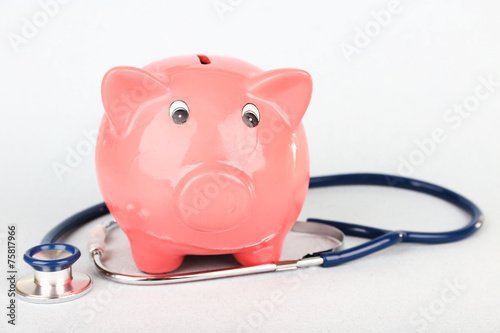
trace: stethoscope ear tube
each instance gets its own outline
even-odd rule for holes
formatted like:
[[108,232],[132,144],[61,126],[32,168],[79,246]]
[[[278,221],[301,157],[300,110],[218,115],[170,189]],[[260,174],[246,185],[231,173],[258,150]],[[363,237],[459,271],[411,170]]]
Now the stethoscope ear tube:
[[355,260],[368,255],[379,251],[403,241],[405,235],[401,232],[393,231],[394,232],[389,232],[372,240],[351,248],[338,252],[318,253],[323,259],[322,267],[331,267],[340,265],[347,262]]
[[452,231],[438,232],[393,231],[349,223],[320,219],[311,218],[306,221],[322,223],[338,228],[346,235],[367,238],[372,240],[352,248],[333,253],[319,253],[324,260],[322,267],[336,266],[360,258],[401,242],[433,244],[452,242],[461,240],[471,235],[481,227],[484,221],[484,217],[480,209],[471,201],[457,193],[439,186],[414,179],[398,176],[380,174],[361,173],[357,174],[345,174],[310,178],[310,188],[349,185],[374,185],[400,188],[425,193],[447,201],[464,210],[472,216],[468,224],[461,228]]
[[77,227],[95,219],[102,216],[109,214],[109,210],[105,203],[103,202],[96,205],[90,207],[71,216],[57,225],[46,234],[42,239],[41,244],[57,242],[58,239],[68,232]]

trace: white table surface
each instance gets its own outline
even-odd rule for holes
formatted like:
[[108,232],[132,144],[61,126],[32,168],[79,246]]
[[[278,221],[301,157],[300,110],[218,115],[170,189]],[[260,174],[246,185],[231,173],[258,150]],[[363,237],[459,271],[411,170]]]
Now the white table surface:
[[[52,166],[64,162],[69,150],[88,144],[85,134],[96,129],[103,113],[100,97],[100,82],[106,70],[118,65],[143,66],[155,60],[181,54],[217,54],[238,57],[265,69],[292,67],[308,70],[314,79],[314,93],[304,121],[310,147],[311,175],[365,171],[407,175],[446,186],[472,199],[485,211],[486,225],[471,238],[457,243],[431,246],[403,244],[354,262],[330,269],[319,268],[180,285],[145,287],[111,284],[97,275],[84,255],[74,267],[94,277],[94,289],[82,299],[60,305],[38,305],[17,301],[17,326],[7,325],[7,278],[0,278],[0,332],[425,332],[500,332],[500,190],[500,33],[499,6],[497,1],[359,1],[355,2],[210,0],[206,1],[70,1],[56,6],[52,0],[28,1],[0,1],[0,113],[1,181],[0,202],[0,276],[7,275],[7,225],[17,223],[18,278],[32,270],[19,258],[25,250],[38,243],[45,232],[67,216],[102,200],[95,176],[93,152],[82,156],[71,172],[58,176]],[[458,227],[467,222],[467,215],[450,205],[427,196],[394,189],[366,187],[321,189],[310,193],[300,217],[324,217],[393,229],[444,230]],[[125,236],[117,231],[110,249],[120,255],[109,261],[110,266],[134,272],[134,268]],[[445,139],[434,142],[432,151],[424,155],[417,142],[429,142],[437,128]],[[65,239],[83,249],[88,224]],[[315,239],[294,237],[304,247],[315,245]],[[284,254],[292,255],[295,243],[287,242]],[[465,104],[463,114],[456,113],[453,105]],[[349,237],[347,247],[361,242]],[[360,35],[367,28],[371,37]],[[402,165],[411,158],[413,165]]]

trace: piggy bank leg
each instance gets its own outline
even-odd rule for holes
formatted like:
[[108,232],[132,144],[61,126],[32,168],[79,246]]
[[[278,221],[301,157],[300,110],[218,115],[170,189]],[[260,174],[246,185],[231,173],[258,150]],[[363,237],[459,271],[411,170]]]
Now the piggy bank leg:
[[245,251],[233,254],[235,258],[238,262],[244,266],[250,266],[276,262],[280,259],[283,242],[283,239],[275,240],[270,241],[266,242],[262,247],[262,245],[257,248],[252,248]]
[[142,271],[149,274],[158,274],[172,271],[178,268],[182,263],[184,256],[179,254],[175,254],[172,246],[164,241],[159,240],[151,236],[143,235],[132,235],[128,234],[133,256],[136,266]]

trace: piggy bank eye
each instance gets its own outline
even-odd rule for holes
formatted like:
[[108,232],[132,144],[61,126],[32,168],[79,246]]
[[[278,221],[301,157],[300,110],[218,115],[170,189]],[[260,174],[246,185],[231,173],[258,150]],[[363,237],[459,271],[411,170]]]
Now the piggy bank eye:
[[250,103],[246,104],[243,108],[242,115],[242,119],[245,124],[250,128],[256,127],[260,121],[260,117],[259,112],[256,106]]
[[186,104],[182,101],[174,101],[170,106],[170,115],[174,123],[179,125],[184,123],[188,120],[189,116],[189,110]]

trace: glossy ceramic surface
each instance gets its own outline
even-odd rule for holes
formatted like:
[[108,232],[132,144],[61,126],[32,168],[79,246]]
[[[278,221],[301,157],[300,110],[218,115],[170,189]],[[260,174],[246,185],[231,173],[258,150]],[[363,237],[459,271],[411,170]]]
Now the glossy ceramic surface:
[[240,60],[225,57],[192,55],[170,58],[150,64],[144,68],[118,67],[111,69],[103,78],[102,95],[105,111],[96,145],[96,166],[99,185],[105,201],[112,214],[129,239],[136,264],[143,272],[156,273],[172,271],[180,265],[185,255],[232,254],[244,266],[278,261],[280,256],[283,239],[294,223],[303,205],[309,182],[309,163],[307,143],[301,120],[310,100],[313,82],[307,72],[295,69],[280,69],[265,71]]

